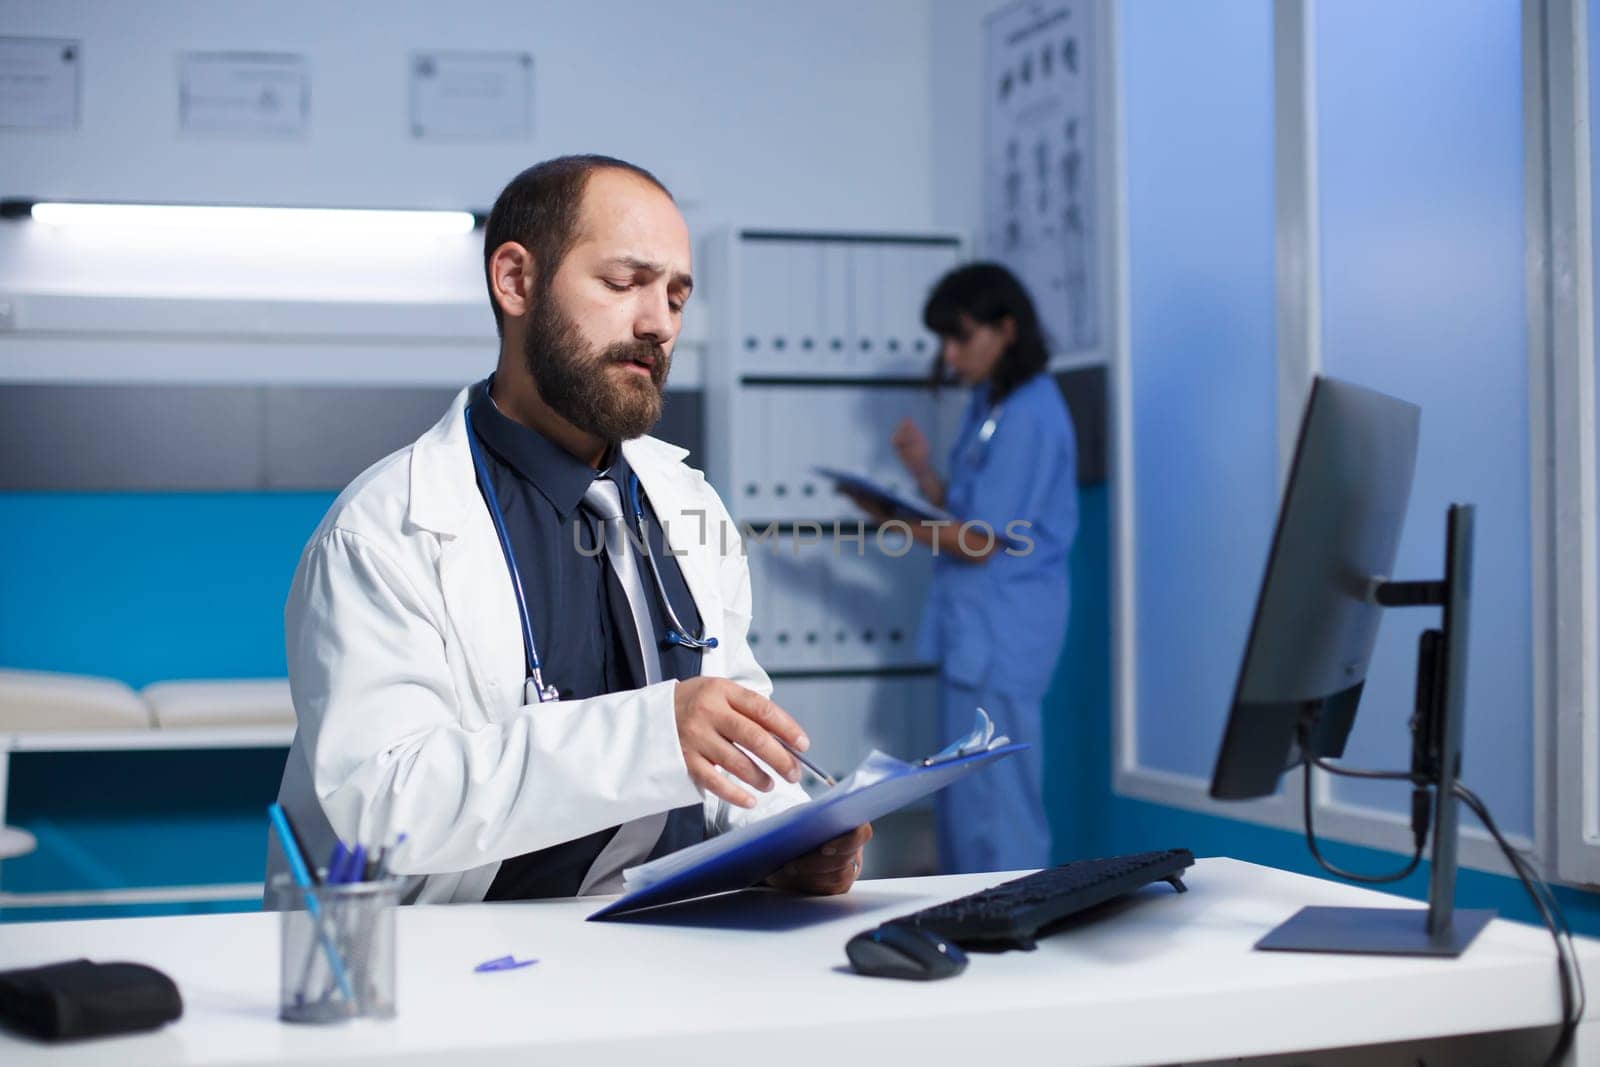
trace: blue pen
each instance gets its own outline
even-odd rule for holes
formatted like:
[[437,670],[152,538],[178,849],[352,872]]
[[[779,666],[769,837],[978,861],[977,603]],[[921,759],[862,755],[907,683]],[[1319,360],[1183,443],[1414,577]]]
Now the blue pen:
[[[288,812],[280,807],[283,816],[284,824],[288,830],[290,839],[293,843],[295,850],[303,857],[308,855],[304,845],[303,839]],[[310,869],[309,873],[314,885],[320,885],[321,881],[318,872],[314,869]]]
[[488,973],[498,971],[517,969],[538,963],[538,959],[516,960],[514,956],[508,955],[478,964],[473,970],[477,973]]
[[321,908],[313,889],[313,881],[305,859],[296,845],[283,810],[279,804],[273,803],[267,809],[270,823],[278,836],[288,861],[292,878],[303,891],[307,909],[329,963],[330,969],[343,995],[350,1001],[355,1001],[354,992],[337,949],[329,938],[321,922]]
[[349,852],[341,840],[336,840],[326,866],[325,882],[330,885],[337,885],[345,881],[345,872],[349,857]]
[[398,849],[407,839],[407,835],[402,831],[397,837],[393,845],[380,848],[377,854],[375,878],[370,880],[383,880],[389,877],[389,871],[388,862],[390,854],[394,849]]
[[353,883],[365,881],[366,850],[363,845],[357,844],[351,852],[347,866],[347,875],[345,881]]

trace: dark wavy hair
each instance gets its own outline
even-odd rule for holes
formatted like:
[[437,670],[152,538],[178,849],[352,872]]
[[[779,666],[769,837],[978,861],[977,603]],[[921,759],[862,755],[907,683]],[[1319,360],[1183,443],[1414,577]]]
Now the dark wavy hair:
[[650,171],[631,163],[605,155],[567,155],[544,161],[521,172],[500,193],[486,221],[484,239],[485,274],[497,331],[503,334],[503,313],[494,295],[492,277],[488,276],[492,252],[506,242],[520,243],[530,251],[537,266],[536,292],[544,294],[564,257],[576,241],[580,207],[589,176],[599,169],[623,170],[647,181],[671,198],[671,193]]
[[[982,325],[997,326],[1008,317],[1015,323],[1015,338],[1000,357],[989,381],[989,399],[996,404],[1047,366],[1048,347],[1033,301],[1019,279],[1008,268],[993,262],[973,262],[950,271],[934,285],[924,305],[922,319],[927,328],[942,338],[963,338],[963,315]],[[935,354],[930,375],[935,387],[948,381],[941,354]]]

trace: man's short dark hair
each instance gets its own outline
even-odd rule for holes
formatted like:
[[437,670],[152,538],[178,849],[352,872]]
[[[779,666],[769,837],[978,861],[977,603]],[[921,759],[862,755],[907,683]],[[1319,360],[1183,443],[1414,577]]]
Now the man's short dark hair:
[[496,248],[509,241],[520,243],[532,253],[537,269],[535,295],[542,296],[577,237],[578,219],[583,193],[590,175],[601,169],[625,170],[647,181],[671,198],[671,193],[653,174],[641,167],[616,158],[591,154],[562,156],[529,167],[514,178],[499,195],[486,222],[484,244],[485,273],[497,329],[503,336],[503,313],[495,296],[489,261]]

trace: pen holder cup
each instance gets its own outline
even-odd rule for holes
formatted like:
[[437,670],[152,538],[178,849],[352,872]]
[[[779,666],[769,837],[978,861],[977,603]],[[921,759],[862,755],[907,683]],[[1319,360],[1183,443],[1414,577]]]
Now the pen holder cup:
[[281,874],[272,883],[274,906],[281,908],[280,1019],[287,1022],[324,1023],[356,1018],[386,1019],[395,1016],[396,960],[395,912],[406,880],[402,878],[319,886],[303,889]]

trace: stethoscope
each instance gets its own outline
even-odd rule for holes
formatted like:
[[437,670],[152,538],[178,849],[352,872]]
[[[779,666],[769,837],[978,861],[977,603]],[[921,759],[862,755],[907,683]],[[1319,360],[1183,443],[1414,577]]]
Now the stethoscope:
[[965,446],[963,450],[972,466],[979,466],[985,458],[990,441],[996,431],[1003,408],[1003,404],[998,404],[988,411],[987,416],[979,428],[972,442]]
[[[501,546],[516,597],[523,639],[527,674],[526,688],[539,702],[559,700],[557,688],[544,682],[520,573],[495,490],[471,422],[471,405],[466,409],[467,439],[478,483],[483,494]],[[631,470],[628,482],[629,501],[644,549],[646,562],[670,628],[662,642],[668,646],[681,646],[703,652],[718,647],[718,639],[704,635],[692,637],[681,622],[668,596],[648,538],[644,536],[644,521],[639,479]]]

